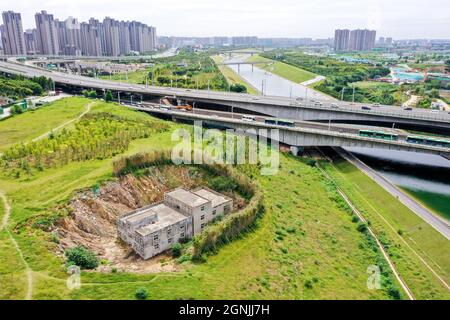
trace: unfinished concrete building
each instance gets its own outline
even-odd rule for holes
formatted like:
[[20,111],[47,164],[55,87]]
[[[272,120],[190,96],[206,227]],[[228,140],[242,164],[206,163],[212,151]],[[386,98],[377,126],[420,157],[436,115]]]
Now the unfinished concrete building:
[[169,192],[164,195],[164,201],[157,203],[135,210],[124,215],[118,219],[118,234],[121,239],[132,246],[133,250],[140,255],[143,259],[147,259],[171,248],[173,244],[178,242],[184,238],[188,239],[201,232],[208,222],[223,214],[228,214],[232,209],[232,199],[207,188],[201,188],[190,191],[182,188],[178,188]]

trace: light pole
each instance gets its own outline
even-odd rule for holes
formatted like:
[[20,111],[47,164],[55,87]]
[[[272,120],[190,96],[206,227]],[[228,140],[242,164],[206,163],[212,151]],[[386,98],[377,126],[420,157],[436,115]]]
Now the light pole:
[[195,100],[193,103],[193,106],[192,111],[194,115],[195,113],[195,102],[196,104]]
[[354,104],[355,100],[355,87],[353,84],[353,92],[352,101]]
[[344,97],[345,87],[342,88],[341,97],[341,101],[343,101]]

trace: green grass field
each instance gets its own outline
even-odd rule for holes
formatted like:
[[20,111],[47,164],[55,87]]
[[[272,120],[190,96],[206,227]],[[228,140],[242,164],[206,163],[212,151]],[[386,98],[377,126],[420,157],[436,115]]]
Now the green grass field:
[[111,76],[107,75],[100,76],[101,79],[112,80],[131,83],[137,84],[141,84],[145,83],[145,80],[148,74],[148,70],[140,70],[132,72],[128,72],[128,74],[124,73],[120,73],[112,75]]
[[0,121],[0,152],[15,143],[27,141],[37,137],[42,134],[49,131],[58,125],[78,116],[83,112],[90,101],[80,98],[64,98],[48,106],[33,110],[28,111],[19,116],[15,116],[5,121]]
[[334,165],[324,164],[326,169],[332,176],[340,187],[344,190],[351,200],[371,223],[372,226],[381,238],[383,243],[397,267],[400,273],[417,298],[422,299],[449,299],[450,293],[427,266],[419,259],[418,254],[447,284],[450,279],[450,257],[448,253],[450,249],[450,244],[448,240],[368,177],[348,162],[338,161]]
[[[58,246],[52,239],[51,234],[31,226],[32,222],[40,217],[57,214],[59,207],[67,202],[76,191],[113,178],[112,173],[112,159],[73,162],[60,167],[47,169],[31,177],[0,179],[0,188],[8,197],[12,205],[11,217],[8,225],[33,273],[33,299],[134,299],[135,290],[139,287],[147,287],[150,299],[374,299],[389,299],[386,290],[369,290],[366,285],[368,266],[376,263],[376,254],[370,249],[364,236],[358,231],[349,214],[334,198],[328,183],[318,170],[300,159],[286,154],[280,154],[281,167],[278,174],[271,176],[258,175],[252,178],[263,188],[265,212],[254,230],[245,234],[239,239],[222,247],[217,254],[211,256],[203,263],[184,262],[181,272],[148,274],[83,272],[81,279],[82,287],[71,291],[66,286],[67,276],[61,254],[56,254]],[[0,288],[0,297],[6,299],[23,298],[25,293],[24,267],[4,231],[0,235],[0,278],[4,284]],[[408,283],[419,277],[419,285],[414,287],[419,296],[440,298],[447,297],[440,286],[421,267],[416,257],[402,253],[401,264],[407,259],[412,261],[400,270]],[[421,231],[404,230],[426,249],[433,253],[432,258],[446,270],[450,264],[444,253],[440,258],[437,253],[446,248],[442,240],[423,225]],[[182,125],[170,123],[171,130],[132,142],[125,154],[169,148],[175,143],[170,140],[172,130]],[[115,105],[97,102],[90,112],[106,111],[130,117],[154,119],[147,115]],[[390,210],[397,210],[399,206],[395,199],[383,196],[381,204]],[[91,100],[76,98],[73,102],[85,104]],[[26,142],[26,138],[18,138],[12,142]],[[405,212],[406,221],[415,220]],[[35,135],[46,131],[38,128]],[[377,223],[375,219],[371,218],[373,224]]]
[[282,62],[276,61],[263,57],[259,55],[254,55],[247,59],[248,62],[261,62],[259,61],[267,62],[267,64],[258,64],[257,66],[265,70],[297,83],[299,83],[310,80],[316,77],[317,75],[308,71],[302,69]]

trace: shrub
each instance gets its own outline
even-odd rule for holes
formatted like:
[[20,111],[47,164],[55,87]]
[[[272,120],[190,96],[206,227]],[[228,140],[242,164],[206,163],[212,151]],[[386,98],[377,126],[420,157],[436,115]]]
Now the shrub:
[[70,248],[65,251],[66,256],[69,264],[77,265],[82,269],[94,269],[98,266],[99,262],[98,258],[93,252],[82,246],[77,246],[79,247]]
[[395,300],[399,300],[401,299],[401,295],[399,290],[396,288],[391,286],[391,287],[388,288],[388,295]]
[[148,290],[145,288],[138,288],[135,293],[135,297],[140,300],[144,300],[148,298]]
[[23,109],[18,105],[14,105],[11,109],[11,113],[14,114],[21,114],[23,113]]
[[182,247],[180,243],[175,243],[172,247],[172,255],[175,257],[180,257],[182,253]]
[[311,289],[313,288],[313,283],[309,278],[307,281],[306,280],[304,285],[306,287],[304,288]]
[[359,222],[357,226],[357,229],[358,231],[363,233],[367,231],[367,224],[363,223],[364,222]]
[[312,159],[308,159],[306,162],[306,164],[312,167],[315,167],[316,165],[316,160]]

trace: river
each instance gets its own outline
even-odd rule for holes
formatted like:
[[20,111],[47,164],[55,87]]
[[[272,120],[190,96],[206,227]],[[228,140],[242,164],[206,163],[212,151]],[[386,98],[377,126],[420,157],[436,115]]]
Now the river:
[[[363,148],[348,148],[347,150],[369,165],[381,175],[402,189],[435,213],[450,221],[450,161],[440,156],[416,153]],[[249,65],[229,65],[232,69],[255,88],[267,95],[324,99],[332,99],[329,97],[266,71]],[[244,61],[249,56],[239,55],[226,60],[235,62]]]

